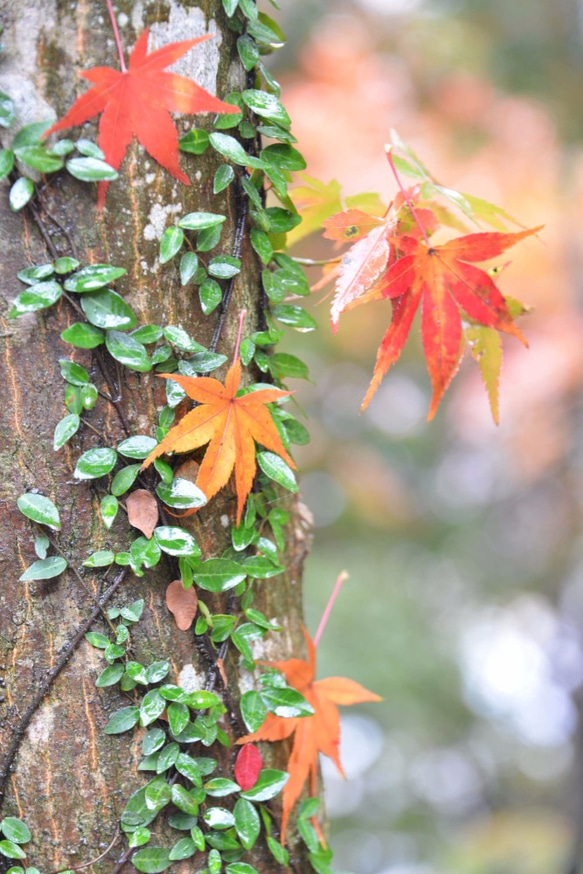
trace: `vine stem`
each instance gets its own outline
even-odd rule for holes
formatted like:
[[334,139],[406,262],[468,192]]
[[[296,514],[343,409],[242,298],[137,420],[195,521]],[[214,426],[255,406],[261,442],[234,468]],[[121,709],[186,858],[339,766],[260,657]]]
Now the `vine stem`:
[[105,858],[113,848],[119,839],[120,835],[119,827],[112,840],[107,848],[97,857],[85,863],[65,869],[61,869],[51,874],[66,874],[67,871],[78,871],[84,869],[93,865]]
[[424,227],[420,220],[415,208],[411,200],[407,196],[395,166],[392,154],[392,145],[388,144],[385,144],[385,150],[388,162],[390,166],[399,188],[405,200],[408,205],[415,220],[420,230],[426,244],[429,248],[430,243]]
[[349,574],[343,570],[338,576],[333,590],[324,611],[313,641],[316,649],[318,645],[329,618],[336,599],[345,581],[349,578]]
[[54,667],[45,676],[34,697],[21,718],[19,723],[14,730],[12,740],[5,757],[0,767],[0,810],[4,800],[6,786],[14,760],[19,750],[27,729],[34,715],[55,681],[67,664],[75,652],[89,629],[126,577],[128,569],[124,568],[118,575],[99,600],[98,604],[81,624],[73,636],[64,646],[60,657]]
[[123,53],[123,49],[115,15],[112,4],[112,0],[106,0],[115,40],[118,52],[120,63],[122,73],[126,73],[127,69]]

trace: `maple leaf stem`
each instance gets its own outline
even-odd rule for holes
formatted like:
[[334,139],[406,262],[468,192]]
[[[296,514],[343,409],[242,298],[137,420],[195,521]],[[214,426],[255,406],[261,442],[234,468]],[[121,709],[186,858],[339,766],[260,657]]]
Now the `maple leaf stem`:
[[425,242],[428,247],[430,246],[429,240],[426,232],[419,218],[415,208],[411,200],[407,196],[395,166],[392,155],[392,146],[386,143],[385,148],[387,159],[397,183],[400,190],[403,195],[406,205],[408,205],[415,220],[415,221],[419,228]]
[[110,17],[115,40],[120,61],[120,66],[123,73],[127,73],[127,67],[125,62],[121,40],[112,4],[112,0],[106,0],[107,5]]
[[247,315],[247,312],[244,308],[239,315],[239,324],[238,331],[234,353],[233,358],[233,363],[235,363],[238,357],[242,334],[243,327],[245,319]]
[[345,581],[349,578],[349,574],[345,571],[341,571],[336,580],[334,588],[326,606],[314,638],[314,646],[317,647],[330,615],[336,599]]
[[315,259],[296,257],[291,257],[294,262],[304,266],[322,266],[333,263],[337,263],[342,259],[338,257],[326,259]]

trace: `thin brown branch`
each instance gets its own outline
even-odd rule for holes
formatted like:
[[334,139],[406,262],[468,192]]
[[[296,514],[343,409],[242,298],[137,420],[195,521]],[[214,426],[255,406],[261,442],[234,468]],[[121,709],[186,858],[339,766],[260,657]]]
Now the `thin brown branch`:
[[4,802],[6,787],[13,765],[30,722],[44,699],[80,644],[88,630],[101,613],[104,607],[119,588],[129,569],[123,568],[99,600],[98,604],[64,646],[58,660],[53,669],[48,672],[39,686],[33,699],[25,711],[13,732],[12,740],[5,757],[0,767],[0,810]]

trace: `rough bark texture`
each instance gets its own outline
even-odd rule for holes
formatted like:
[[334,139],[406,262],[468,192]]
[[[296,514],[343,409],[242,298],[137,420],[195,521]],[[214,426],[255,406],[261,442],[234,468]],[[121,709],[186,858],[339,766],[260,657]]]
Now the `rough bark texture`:
[[[78,317],[65,300],[49,310],[8,321],[5,316],[20,287],[15,275],[21,267],[50,260],[51,254],[30,211],[14,215],[7,206],[7,183],[0,183],[0,312],[1,408],[0,459],[2,465],[0,555],[2,582],[0,589],[0,760],[5,757],[25,712],[81,627],[114,577],[80,567],[89,552],[102,548],[126,549],[132,535],[122,519],[107,533],[97,514],[100,485],[74,482],[72,474],[78,455],[101,441],[86,427],[56,454],[51,447],[55,424],[66,413],[58,358],[71,355],[71,347],[61,341],[60,332]],[[2,813],[24,817],[34,833],[27,861],[45,871],[74,867],[99,855],[112,840],[125,799],[145,781],[136,768],[140,755],[140,731],[109,738],[102,730],[111,712],[129,702],[110,689],[97,689],[93,682],[104,665],[96,650],[82,641],[33,714],[8,778]],[[144,323],[179,324],[207,346],[220,315],[202,316],[195,291],[180,286],[177,266],[158,267],[159,236],[175,217],[197,209],[228,214],[220,251],[232,254],[240,204],[234,185],[218,197],[212,194],[213,173],[221,160],[210,151],[200,157],[183,156],[183,166],[193,181],[189,188],[175,181],[134,144],[100,214],[95,209],[95,187],[62,176],[50,185],[36,209],[57,252],[70,255],[70,245],[49,214],[65,228],[83,262],[107,261],[127,268],[128,274],[117,284]],[[75,73],[97,64],[118,65],[105,0],[0,0],[5,51],[0,60],[0,87],[16,100],[19,125],[63,114],[84,87]],[[218,36],[194,50],[174,68],[222,96],[246,86],[244,72],[237,59],[234,34],[227,28],[220,1],[129,0],[115,4],[126,50],[147,25],[151,27],[150,47],[212,31]],[[170,561],[146,573],[141,580],[129,573],[110,603],[146,598],[145,614],[132,635],[133,653],[143,663],[165,657],[171,661],[174,681],[181,677],[202,687],[212,673],[213,653],[191,632],[179,632],[164,604],[165,588],[177,571]],[[122,395],[117,408],[102,399],[86,419],[114,445],[130,433],[151,433],[165,395],[162,380],[116,368],[108,357],[76,349],[72,357],[88,368],[101,391]],[[257,587],[256,606],[280,621],[285,630],[266,645],[268,657],[283,658],[301,647],[301,567],[308,540],[296,508],[289,532],[287,574]],[[62,532],[54,538],[80,576],[69,570],[55,580],[26,584],[17,580],[33,559],[34,526],[16,510],[16,496],[33,488],[55,500],[62,514]],[[245,237],[242,274],[236,281],[218,350],[232,354],[239,309],[247,308],[249,330],[261,325],[261,298],[257,258]],[[219,555],[227,543],[235,507],[234,494],[227,489],[189,523],[206,557]],[[227,659],[228,693],[218,675],[215,687],[231,709],[239,697],[240,669],[231,650]],[[277,864],[259,848],[252,862],[262,872],[277,870]],[[121,840],[95,870],[111,871],[124,846]],[[228,610],[227,597],[204,598],[212,610]],[[171,845],[162,823],[158,828],[161,843]],[[231,715],[230,733],[241,733],[235,715]],[[227,768],[235,755],[227,750],[220,757]],[[294,870],[307,870],[296,850]],[[175,870],[192,870],[192,862],[175,863]],[[100,616],[92,627],[106,630]]]

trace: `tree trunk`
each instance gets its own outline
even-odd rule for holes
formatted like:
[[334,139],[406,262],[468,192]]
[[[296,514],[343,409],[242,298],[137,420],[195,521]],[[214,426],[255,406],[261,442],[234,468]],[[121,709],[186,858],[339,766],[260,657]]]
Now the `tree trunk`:
[[[241,248],[242,270],[232,286],[232,297],[210,317],[202,316],[196,292],[181,286],[176,261],[161,268],[157,256],[163,228],[191,210],[227,214],[220,253],[233,254],[247,215],[237,184],[214,196],[211,181],[222,159],[209,149],[203,156],[182,156],[182,164],[193,183],[186,188],[146,155],[134,141],[102,212],[97,212],[95,188],[62,174],[24,211],[15,215],[8,207],[6,182],[0,187],[0,237],[4,243],[0,266],[2,379],[0,385],[3,530],[0,534],[0,669],[3,675],[0,702],[0,786],[3,814],[25,818],[34,836],[25,862],[46,872],[75,867],[100,855],[114,838],[126,799],[146,780],[137,770],[142,731],[107,737],[102,731],[111,712],[130,703],[119,692],[95,688],[95,678],[105,665],[98,652],[83,639],[85,629],[108,632],[100,607],[146,599],[143,617],[132,631],[132,656],[143,664],[166,657],[173,666],[169,680],[195,689],[213,685],[228,707],[226,729],[232,738],[242,733],[237,704],[243,684],[239,659],[232,646],[227,649],[224,679],[217,665],[217,650],[206,637],[178,630],[165,605],[165,590],[177,571],[163,562],[140,578],[117,568],[108,574],[82,567],[82,561],[95,549],[127,550],[131,528],[118,519],[109,533],[99,519],[99,483],[75,482],[72,475],[78,455],[102,441],[86,426],[56,454],[52,447],[54,426],[65,413],[58,359],[67,355],[86,367],[102,393],[122,398],[112,404],[102,397],[85,419],[113,446],[130,434],[152,434],[164,396],[164,382],[151,374],[129,373],[99,351],[73,350],[59,338],[62,330],[79,318],[65,299],[50,309],[7,320],[10,303],[18,292],[17,270],[75,252],[81,263],[108,262],[128,269],[116,285],[137,313],[141,324],[178,325],[208,347],[219,324],[218,350],[232,358],[240,309],[246,308],[248,333],[263,327],[260,267],[245,230]],[[105,0],[19,0],[0,0],[4,50],[0,58],[0,88],[15,100],[18,116],[14,131],[22,124],[62,115],[86,88],[76,73],[95,65],[119,67]],[[192,50],[173,68],[220,96],[249,87],[235,48],[237,35],[228,29],[220,1],[125,0],[115,7],[126,54],[145,27],[150,27],[150,48],[211,32],[217,36]],[[295,503],[282,499],[293,511],[287,539],[286,574],[256,585],[255,606],[285,629],[264,639],[267,656],[280,659],[302,650],[300,577],[308,537]],[[51,498],[61,510],[62,531],[54,536],[54,548],[70,559],[69,569],[58,578],[41,582],[18,582],[21,573],[34,561],[35,526],[16,509],[17,496],[34,489]],[[229,487],[199,513],[180,524],[192,529],[206,558],[220,555],[229,543],[236,501]],[[279,868],[261,842],[246,859],[262,873]],[[126,846],[121,838],[94,870],[111,872]],[[201,593],[212,612],[233,612],[233,598]],[[231,776],[236,749],[211,748],[226,776]],[[155,824],[157,844],[172,846],[164,821]],[[269,765],[286,768],[278,744]],[[290,870],[305,870],[298,847]],[[174,870],[192,871],[192,862],[174,862]],[[198,127],[208,125],[205,115],[196,119]],[[86,131],[94,139],[95,124]]]

